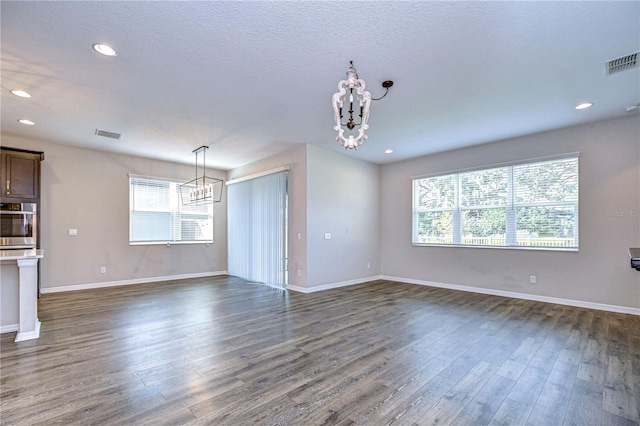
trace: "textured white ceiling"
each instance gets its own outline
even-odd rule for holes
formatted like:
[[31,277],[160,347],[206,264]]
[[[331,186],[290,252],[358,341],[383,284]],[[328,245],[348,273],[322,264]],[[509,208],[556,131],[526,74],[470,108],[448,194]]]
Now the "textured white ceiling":
[[[205,143],[212,147],[207,156],[208,165],[227,170],[257,160],[302,142],[343,151],[334,138],[330,98],[352,59],[374,98],[384,93],[380,82],[391,78],[396,83],[385,99],[372,103],[369,137],[359,150],[344,153],[375,163],[384,163],[436,152],[603,119],[627,115],[625,106],[640,102],[640,71],[636,69],[605,77],[604,61],[640,50],[640,2],[127,2],[1,2],[2,132],[66,144],[188,163],[195,161],[191,150]],[[109,43],[119,52],[113,59],[96,54],[91,47],[96,42]],[[95,128],[124,134],[120,141],[94,135]],[[17,98],[8,91],[19,88],[32,93],[32,99]],[[573,107],[584,100],[594,102],[593,108],[577,112]],[[18,124],[20,117],[36,121],[35,127]],[[392,148],[394,153],[386,156],[384,149]]]

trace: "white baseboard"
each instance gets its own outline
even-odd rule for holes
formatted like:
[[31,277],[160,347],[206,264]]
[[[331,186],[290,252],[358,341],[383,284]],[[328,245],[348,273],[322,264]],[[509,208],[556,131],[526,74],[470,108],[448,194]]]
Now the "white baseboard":
[[[307,294],[337,288],[365,283],[381,279],[403,283],[435,287],[491,295],[571,306],[636,315],[640,315],[640,308],[636,308],[552,297],[507,291],[429,281],[408,278],[380,275],[326,284],[309,288],[292,285],[287,286],[288,290]],[[227,275],[227,271],[216,271],[212,272],[144,278],[97,283],[93,283],[45,288],[40,289],[43,294],[50,293],[100,288],[116,286],[194,278],[199,278],[223,275]],[[18,331],[18,324],[0,327],[0,333]]]
[[382,275],[380,279],[410,284],[414,284],[477,293],[542,302],[559,304],[584,308],[615,312],[636,315],[640,315],[640,308],[636,308],[575,300],[522,293],[507,291],[467,286],[404,278],[387,276]]
[[345,281],[333,283],[326,284],[307,288],[308,287],[302,287],[290,285],[286,289],[290,290],[303,293],[311,293],[337,288],[354,285],[360,284],[380,279],[380,276],[372,276],[368,277]]
[[0,334],[12,332],[15,332],[19,330],[19,324],[8,324],[10,325],[0,326]]
[[215,271],[211,272],[197,273],[155,277],[140,278],[136,279],[91,283],[44,288],[40,288],[41,294],[81,290],[102,288],[109,287],[156,282],[176,280],[207,277],[223,275],[227,275],[227,271]]
[[39,338],[40,333],[41,323],[40,321],[36,321],[35,328],[35,330],[27,332],[20,332],[19,330],[14,341],[17,342],[28,340],[36,339]]

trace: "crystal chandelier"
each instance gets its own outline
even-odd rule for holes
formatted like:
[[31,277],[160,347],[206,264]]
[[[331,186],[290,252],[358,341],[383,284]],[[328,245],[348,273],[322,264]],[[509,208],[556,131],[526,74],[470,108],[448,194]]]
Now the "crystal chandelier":
[[[393,85],[393,81],[385,81],[381,84],[386,90],[384,95],[379,98],[372,98],[371,93],[365,90],[366,85],[364,81],[358,77],[357,71],[353,65],[353,61],[350,61],[350,66],[346,73],[348,79],[342,80],[338,83],[338,91],[332,97],[332,104],[334,111],[334,115],[335,123],[334,130],[338,132],[336,139],[345,149],[357,149],[367,138],[366,131],[369,127],[368,123],[369,117],[370,105],[372,100],[379,100],[386,96],[389,88]],[[346,123],[342,123],[343,116],[343,108],[347,102],[348,110],[348,119]],[[357,102],[356,109],[359,105],[359,123],[354,118],[354,102]],[[351,134],[345,137],[345,128],[351,131],[358,126],[357,135]],[[354,89],[356,97],[354,99]]]
[[[179,186],[181,199],[183,205],[202,205],[220,202],[222,194],[223,180],[207,176],[206,173],[206,151],[209,147],[204,145],[192,151],[196,156],[195,163],[196,169],[195,178]],[[202,154],[202,174],[199,173],[199,154]]]

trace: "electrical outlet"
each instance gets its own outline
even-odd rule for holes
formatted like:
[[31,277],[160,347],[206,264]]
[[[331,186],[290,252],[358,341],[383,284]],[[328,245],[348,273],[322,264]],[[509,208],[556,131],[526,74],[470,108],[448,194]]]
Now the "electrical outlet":
[[367,264],[367,269],[370,269],[371,268],[371,264],[369,261]]
[[102,274],[106,274],[106,267],[104,266],[103,265],[100,269],[100,273]]
[[297,276],[300,277],[302,276],[302,272],[301,269],[298,269],[297,272]]
[[537,279],[536,275],[531,275],[530,278],[530,282],[531,284],[535,284],[537,283]]
[[331,233],[325,233],[324,235],[324,239],[327,240],[331,240],[332,236]]
[[79,230],[70,228],[69,230],[68,228],[68,235],[71,236],[76,236],[78,235],[78,231]]

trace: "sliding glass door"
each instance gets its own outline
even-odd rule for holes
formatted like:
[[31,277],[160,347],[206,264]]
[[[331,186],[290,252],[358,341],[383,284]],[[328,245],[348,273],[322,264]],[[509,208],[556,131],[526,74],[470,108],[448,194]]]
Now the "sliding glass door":
[[287,281],[287,184],[288,172],[284,170],[251,179],[240,179],[228,182],[227,197],[228,213],[227,217],[228,229],[228,273],[232,275],[278,288],[286,289]]

